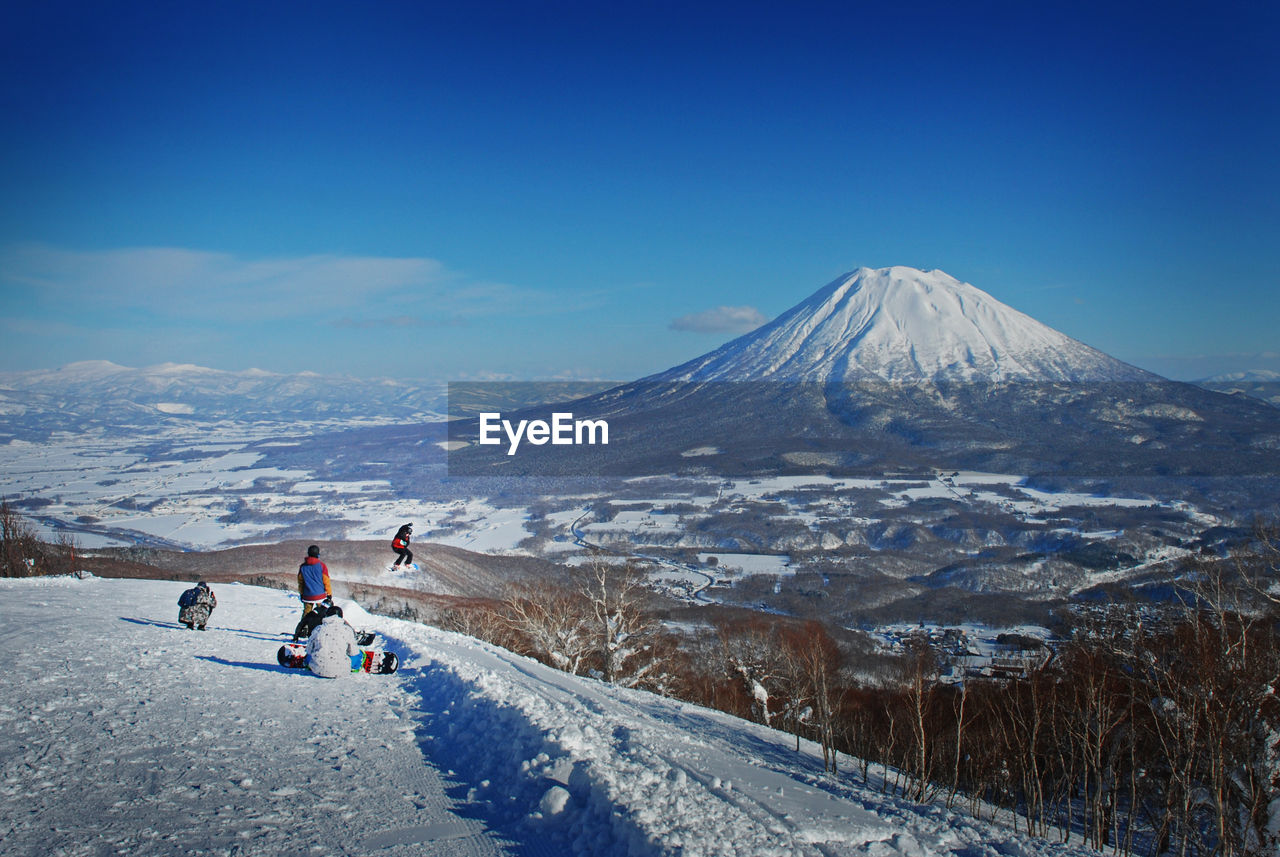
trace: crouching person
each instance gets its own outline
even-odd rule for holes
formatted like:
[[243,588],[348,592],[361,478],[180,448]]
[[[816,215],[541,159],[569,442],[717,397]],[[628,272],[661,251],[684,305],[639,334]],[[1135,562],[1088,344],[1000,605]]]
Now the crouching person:
[[354,631],[344,620],[341,608],[334,606],[308,638],[306,654],[306,665],[314,674],[328,678],[336,678],[353,670],[353,658],[362,655]]
[[334,605],[331,599],[326,600],[314,606],[310,611],[305,613],[297,625],[293,635],[292,642],[297,643],[309,639],[310,635],[317,629]]
[[180,624],[186,625],[190,629],[205,630],[211,614],[217,604],[216,597],[206,582],[200,581],[196,586],[184,592],[177,603],[180,608],[178,620]]

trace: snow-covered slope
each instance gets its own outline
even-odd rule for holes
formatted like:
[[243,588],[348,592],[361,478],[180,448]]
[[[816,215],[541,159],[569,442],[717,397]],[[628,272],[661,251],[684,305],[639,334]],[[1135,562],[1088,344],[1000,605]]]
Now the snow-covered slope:
[[1147,381],[1157,377],[1110,357],[1050,328],[1000,302],[988,294],[941,271],[922,271],[907,267],[861,268],[837,279],[768,324],[708,354],[647,380],[660,381],[738,381],[779,380],[817,382],[878,379],[894,383],[929,381],[1000,382],[1017,381],[1050,382]]
[[11,656],[0,676],[0,822],[6,854],[257,855],[299,854],[456,855],[740,855],[754,857],[858,855],[982,857],[1093,853],[1025,838],[1007,827],[886,797],[845,774],[828,778],[811,747],[796,753],[790,737],[699,708],[566,675],[468,638],[369,614],[345,603],[352,624],[379,631],[383,645],[402,654],[403,666],[394,677],[355,675],[331,681],[276,666],[273,652],[298,613],[296,599],[281,591],[236,585],[215,586],[219,604],[204,634],[176,626],[176,598],[189,583],[59,578],[0,582],[0,642]]

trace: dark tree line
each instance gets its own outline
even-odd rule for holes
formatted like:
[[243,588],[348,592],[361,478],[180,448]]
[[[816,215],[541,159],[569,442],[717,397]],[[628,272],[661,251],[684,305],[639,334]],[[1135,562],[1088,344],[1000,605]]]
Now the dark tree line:
[[57,574],[68,574],[74,572],[75,556],[75,545],[70,538],[61,535],[53,545],[41,541],[29,523],[5,500],[0,500],[0,577],[22,577]]

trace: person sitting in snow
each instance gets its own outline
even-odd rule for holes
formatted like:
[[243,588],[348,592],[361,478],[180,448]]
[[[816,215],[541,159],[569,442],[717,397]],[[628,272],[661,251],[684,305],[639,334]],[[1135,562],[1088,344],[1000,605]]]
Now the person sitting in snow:
[[398,555],[396,560],[391,567],[392,571],[398,570],[403,562],[407,570],[412,567],[413,555],[409,548],[412,532],[412,523],[407,523],[400,527],[392,541],[392,548]]
[[306,666],[316,675],[328,678],[335,678],[352,671],[354,657],[362,654],[353,629],[345,622],[341,608],[335,605],[308,639],[306,653]]
[[180,624],[186,625],[189,630],[205,630],[212,611],[217,605],[216,598],[206,581],[199,581],[196,586],[183,592],[178,602],[180,609],[178,620]]
[[326,565],[319,559],[321,549],[316,545],[310,545],[308,549],[306,558],[299,568],[298,578],[299,592],[303,605],[303,618],[325,599],[332,600],[332,592],[329,572]]

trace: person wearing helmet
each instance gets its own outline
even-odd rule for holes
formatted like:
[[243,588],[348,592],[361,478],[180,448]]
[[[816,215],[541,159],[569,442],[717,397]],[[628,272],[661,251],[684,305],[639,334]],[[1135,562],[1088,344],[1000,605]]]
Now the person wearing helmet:
[[298,579],[299,592],[303,605],[303,617],[317,605],[332,597],[332,592],[329,572],[326,565],[320,560],[320,548],[316,545],[310,545],[307,551],[307,556],[299,568]]
[[412,523],[407,523],[400,527],[392,541],[392,548],[399,555],[391,567],[392,572],[398,570],[403,562],[406,569],[412,568],[413,553],[408,549],[412,534]]
[[204,581],[199,581],[196,586],[183,592],[178,601],[180,609],[178,621],[190,630],[205,630],[211,614],[217,603],[216,598],[208,584]]

